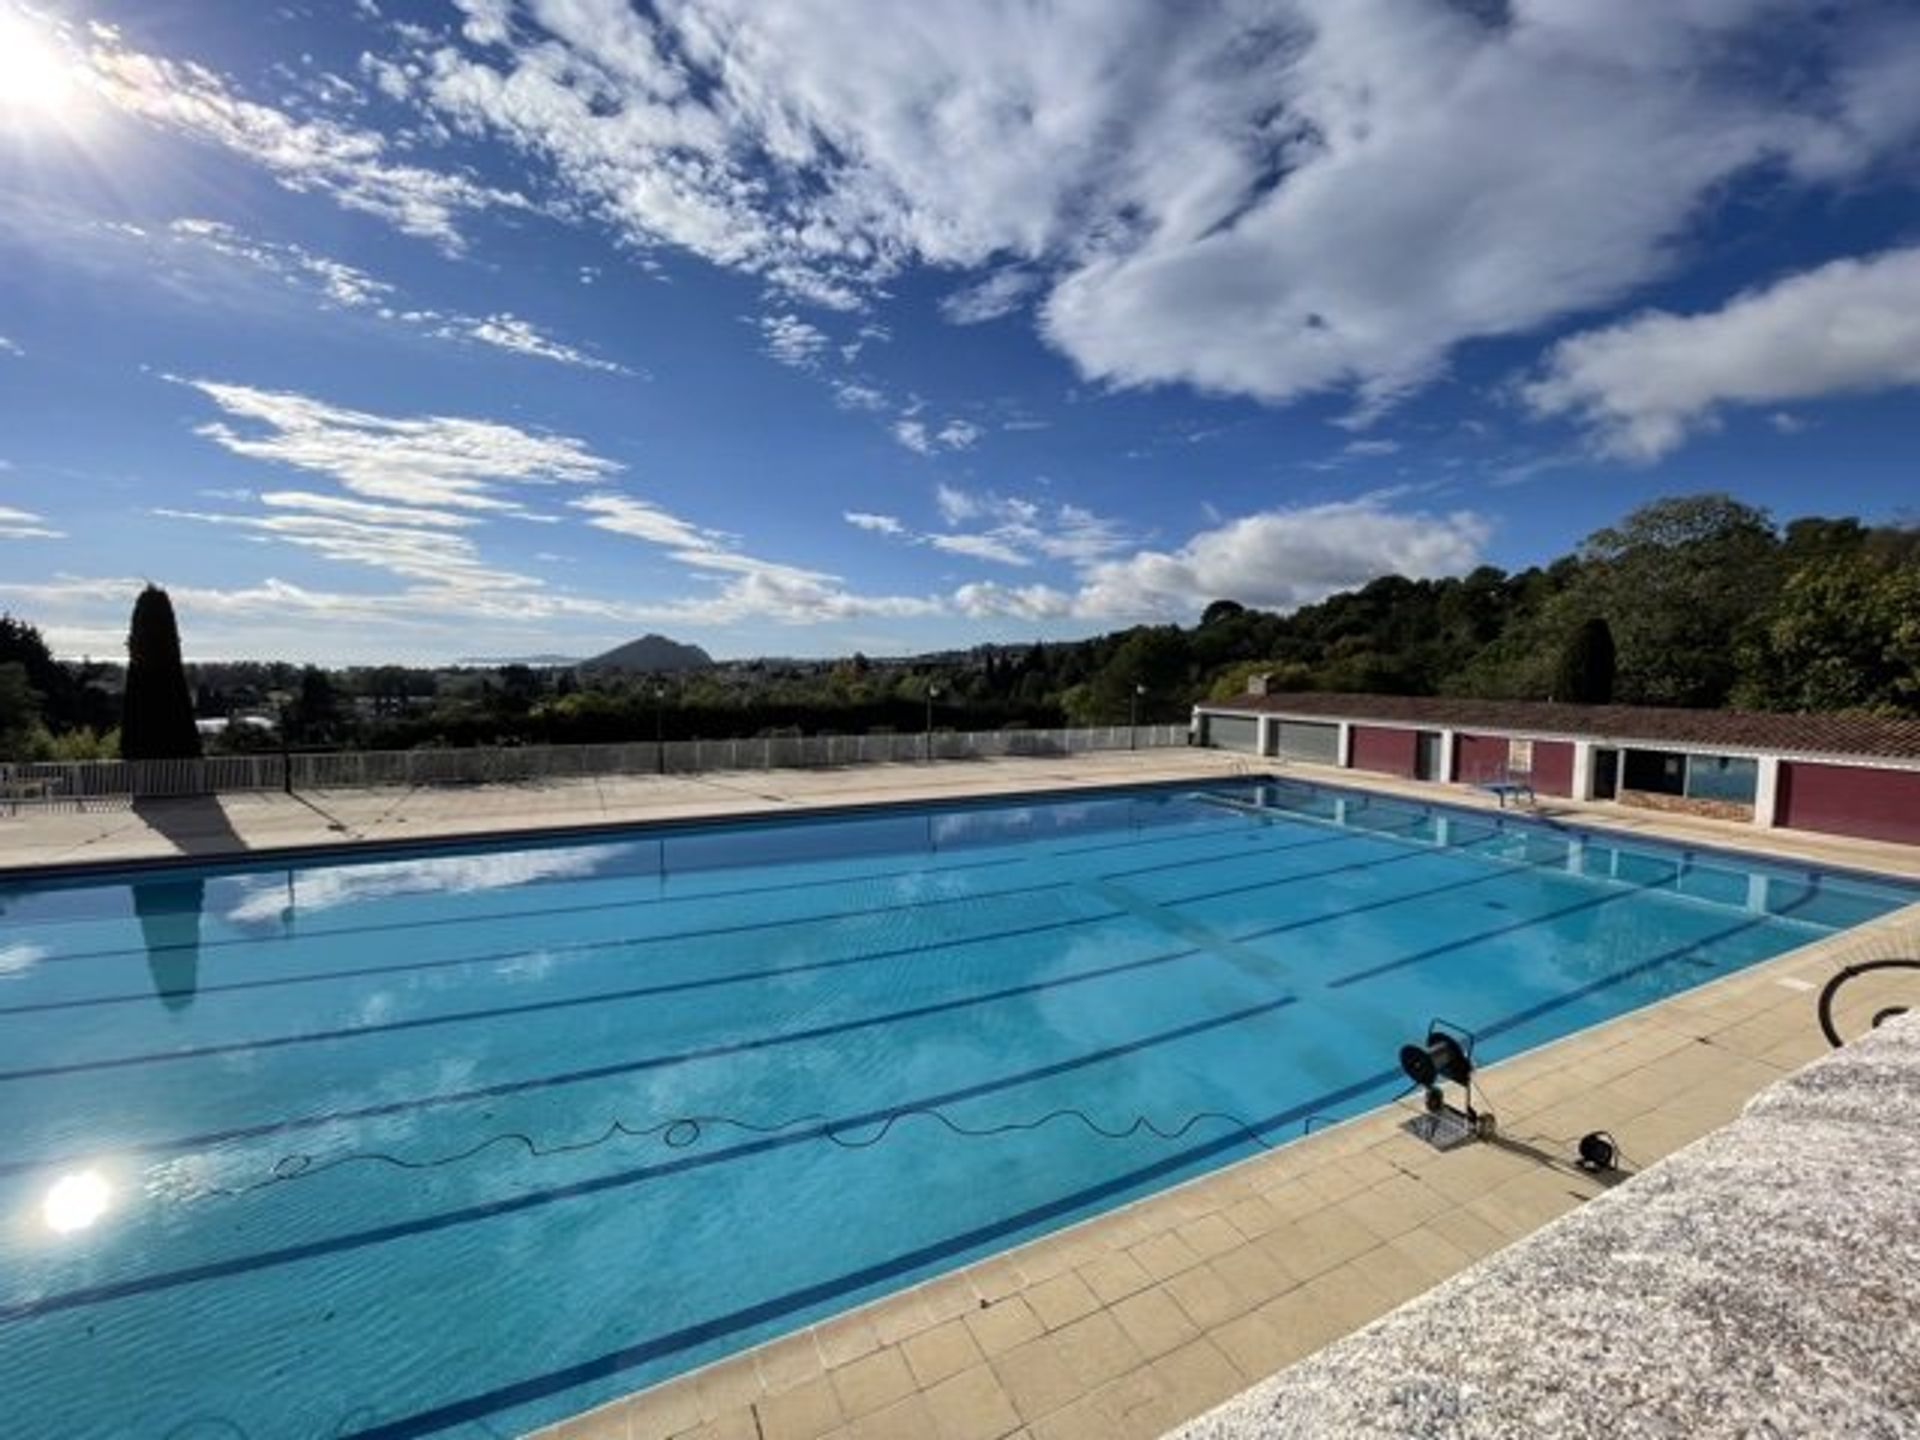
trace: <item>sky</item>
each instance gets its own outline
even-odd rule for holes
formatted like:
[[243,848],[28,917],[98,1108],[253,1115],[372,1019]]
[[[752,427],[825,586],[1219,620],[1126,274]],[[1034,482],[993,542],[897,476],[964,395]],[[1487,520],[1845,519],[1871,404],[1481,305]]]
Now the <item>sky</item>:
[[0,0],[0,607],[38,624],[60,654],[117,657],[142,582],[171,590],[189,656],[347,663],[592,653],[653,630],[726,655],[894,654],[1191,620],[1215,597],[1284,610],[1388,572],[1429,578],[1547,561],[1652,497],[1722,489],[1774,512],[1910,520],[1920,489],[1920,7],[1907,0],[1249,0],[1245,3],[1006,0],[310,0]]

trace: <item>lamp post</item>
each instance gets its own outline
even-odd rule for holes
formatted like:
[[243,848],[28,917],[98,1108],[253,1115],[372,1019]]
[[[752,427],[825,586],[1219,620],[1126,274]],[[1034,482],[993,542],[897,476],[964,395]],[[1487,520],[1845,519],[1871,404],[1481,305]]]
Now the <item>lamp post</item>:
[[1129,750],[1137,750],[1137,718],[1139,702],[1146,690],[1145,684],[1137,683],[1133,687],[1130,696],[1130,716],[1129,725],[1130,737]]
[[929,763],[932,759],[932,746],[934,703],[941,692],[938,684],[930,684],[926,693],[926,713],[924,743],[925,758]]
[[656,775],[664,775],[664,702],[666,691],[664,684],[656,683],[653,690],[655,711]]

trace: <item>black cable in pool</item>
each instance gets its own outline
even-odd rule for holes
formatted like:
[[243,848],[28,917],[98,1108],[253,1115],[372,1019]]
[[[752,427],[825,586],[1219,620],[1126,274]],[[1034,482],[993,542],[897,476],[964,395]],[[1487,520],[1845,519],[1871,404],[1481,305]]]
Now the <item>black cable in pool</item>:
[[376,1163],[414,1172],[459,1164],[503,1143],[519,1144],[531,1158],[542,1159],[589,1151],[622,1137],[637,1139],[657,1137],[670,1149],[683,1149],[696,1143],[707,1128],[723,1126],[759,1135],[778,1134],[808,1123],[821,1126],[821,1137],[846,1150],[865,1150],[881,1143],[900,1120],[915,1116],[936,1120],[957,1137],[982,1138],[1040,1129],[1063,1119],[1074,1119],[1099,1138],[1118,1141],[1148,1134],[1162,1141],[1177,1141],[1208,1120],[1224,1121],[1266,1151],[1274,1145],[1249,1123],[1230,1112],[1210,1110],[1191,1113],[1170,1129],[1139,1113],[1124,1127],[1108,1128],[1078,1107],[1062,1107],[1033,1118],[972,1127],[954,1119],[936,1107],[906,1107],[882,1119],[836,1123],[823,1114],[804,1114],[773,1123],[759,1123],[725,1115],[684,1116],[640,1127],[615,1118],[596,1137],[546,1146],[524,1131],[504,1131],[457,1152],[424,1160],[381,1151],[350,1151],[324,1160],[304,1151],[281,1157],[266,1178],[238,1187],[206,1186],[201,1193],[236,1198],[297,1179],[309,1178],[354,1162]]

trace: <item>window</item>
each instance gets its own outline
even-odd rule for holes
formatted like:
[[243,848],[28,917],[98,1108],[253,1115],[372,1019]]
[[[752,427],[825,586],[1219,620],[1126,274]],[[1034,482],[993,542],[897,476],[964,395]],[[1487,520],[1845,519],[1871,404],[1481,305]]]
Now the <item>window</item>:
[[1753,804],[1756,796],[1758,763],[1754,758],[1694,755],[1688,758],[1685,794],[1689,797],[1733,802],[1746,805]]
[[1758,762],[1753,758],[1647,750],[1628,750],[1623,756],[1621,786],[1628,790],[1749,805],[1754,804],[1757,788]]
[[1636,749],[1625,751],[1621,787],[1631,790],[1679,796],[1686,793],[1686,756],[1680,753]]

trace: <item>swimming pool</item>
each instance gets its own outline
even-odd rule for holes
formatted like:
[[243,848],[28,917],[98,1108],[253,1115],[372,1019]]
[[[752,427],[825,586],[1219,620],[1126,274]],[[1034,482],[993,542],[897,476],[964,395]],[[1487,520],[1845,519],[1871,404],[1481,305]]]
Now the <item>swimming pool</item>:
[[1249,1128],[1274,1144],[1398,1093],[1397,1048],[1439,1014],[1478,1033],[1481,1059],[1497,1059],[1911,903],[1920,888],[1879,878],[1658,845],[1315,786],[1254,780],[643,831],[602,838],[497,843],[0,883],[0,1382],[11,1434],[228,1437],[517,1433],[1253,1152]]

